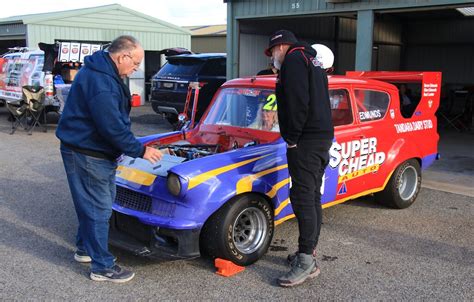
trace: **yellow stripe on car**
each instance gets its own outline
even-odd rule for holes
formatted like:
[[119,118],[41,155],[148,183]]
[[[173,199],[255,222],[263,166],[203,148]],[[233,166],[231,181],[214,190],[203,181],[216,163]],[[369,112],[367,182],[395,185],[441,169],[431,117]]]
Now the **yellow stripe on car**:
[[239,194],[252,191],[252,185],[254,181],[261,177],[274,172],[280,170],[287,168],[288,166],[289,165],[285,164],[270,169],[264,170],[258,173],[249,175],[239,180],[236,185],[236,194]]
[[274,216],[276,216],[290,203],[290,199],[288,198],[285,200],[275,209]]
[[295,214],[291,214],[289,215],[284,217],[280,219],[275,221],[274,224],[276,226],[286,221],[295,217]]
[[233,164],[221,167],[198,175],[194,177],[189,180],[188,189],[189,190],[203,183],[204,182],[221,174],[232,170],[238,168],[247,164],[258,160],[269,155],[264,155],[266,156],[262,156],[243,161]]
[[116,172],[116,176],[125,180],[139,184],[149,186],[153,183],[156,178],[156,175],[151,174],[134,168],[122,166],[118,166]]
[[276,197],[275,196],[279,189],[283,187],[288,184],[289,184],[290,180],[290,178],[287,178],[283,180],[274,185],[270,191],[265,194],[270,198]]
[[[393,173],[393,171],[392,171],[385,181],[383,185],[381,187],[365,191],[355,195],[335,201],[323,204],[322,207],[324,209],[344,202],[350,200],[363,196],[382,191],[385,188]],[[289,198],[288,200],[283,201],[275,211],[275,216],[277,216],[290,202]],[[274,222],[275,226],[280,224],[287,220],[288,220],[295,217],[294,213],[279,219]]]

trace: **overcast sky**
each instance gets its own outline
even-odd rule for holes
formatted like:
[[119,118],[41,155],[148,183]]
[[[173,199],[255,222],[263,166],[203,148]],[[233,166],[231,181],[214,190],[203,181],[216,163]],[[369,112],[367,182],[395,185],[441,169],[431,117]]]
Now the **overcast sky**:
[[226,6],[222,0],[109,0],[22,0],[20,1],[2,1],[0,12],[0,18],[19,15],[40,13],[75,9],[106,5],[117,3],[121,5],[140,12],[173,24],[181,26],[196,25],[205,25],[226,24]]

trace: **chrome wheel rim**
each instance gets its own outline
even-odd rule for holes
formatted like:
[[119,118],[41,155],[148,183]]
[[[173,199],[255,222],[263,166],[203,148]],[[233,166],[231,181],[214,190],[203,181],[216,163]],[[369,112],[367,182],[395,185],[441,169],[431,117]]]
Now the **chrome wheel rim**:
[[405,200],[410,200],[415,194],[417,190],[418,184],[418,174],[416,170],[413,166],[407,166],[402,172],[399,183],[398,188],[399,194],[401,199]]
[[240,213],[234,223],[232,233],[233,242],[238,251],[244,254],[251,254],[260,248],[264,243],[268,229],[264,213],[258,209],[254,208],[247,208]]

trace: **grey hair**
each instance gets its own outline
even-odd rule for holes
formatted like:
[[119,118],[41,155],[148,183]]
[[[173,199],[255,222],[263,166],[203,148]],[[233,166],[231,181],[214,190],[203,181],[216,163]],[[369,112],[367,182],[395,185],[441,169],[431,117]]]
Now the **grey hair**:
[[140,44],[138,40],[132,36],[128,35],[122,35],[113,40],[109,47],[107,49],[109,53],[114,54],[122,52],[129,52],[133,50],[139,46]]

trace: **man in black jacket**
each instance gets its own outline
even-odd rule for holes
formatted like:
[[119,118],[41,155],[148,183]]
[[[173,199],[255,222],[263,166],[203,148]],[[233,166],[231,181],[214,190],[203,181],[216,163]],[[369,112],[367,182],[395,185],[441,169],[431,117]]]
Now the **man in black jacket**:
[[322,217],[321,196],[320,191],[325,168],[329,160],[329,151],[334,135],[328,90],[328,81],[326,73],[319,67],[319,63],[316,59],[316,51],[308,43],[298,42],[292,32],[285,30],[280,30],[270,37],[269,45],[264,54],[272,57],[275,67],[280,69],[276,87],[276,93],[278,105],[278,114],[281,135],[287,144],[287,153],[288,167],[292,182],[292,186],[290,190],[290,200],[299,225],[299,247],[297,253],[288,256],[291,269],[288,273],[279,278],[278,282],[281,286],[288,287],[303,283],[306,279],[316,277],[320,272],[315,259],[315,250],[319,237]]

